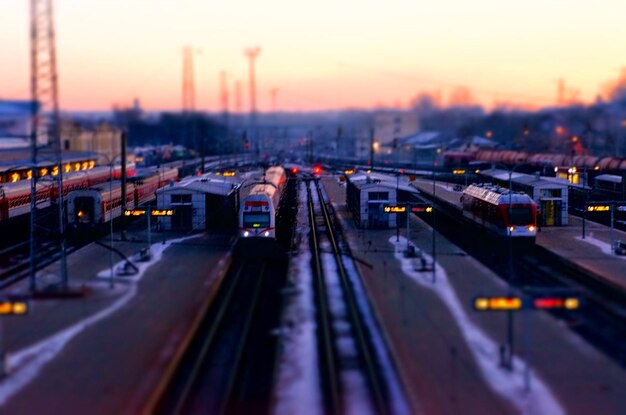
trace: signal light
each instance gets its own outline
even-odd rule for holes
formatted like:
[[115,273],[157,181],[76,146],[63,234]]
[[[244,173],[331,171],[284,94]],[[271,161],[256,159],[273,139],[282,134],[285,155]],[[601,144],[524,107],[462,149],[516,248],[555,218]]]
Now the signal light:
[[293,167],[291,170],[291,171],[293,174],[297,174],[298,172],[299,171],[297,167]]
[[320,174],[321,172],[321,167],[319,166],[315,166],[313,170],[313,173],[316,174]]

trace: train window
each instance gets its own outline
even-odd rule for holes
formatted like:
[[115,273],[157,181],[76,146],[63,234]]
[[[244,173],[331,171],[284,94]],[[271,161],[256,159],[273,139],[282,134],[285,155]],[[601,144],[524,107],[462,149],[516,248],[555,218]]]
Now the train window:
[[533,223],[532,216],[532,212],[530,208],[526,207],[513,207],[511,210],[511,214],[510,223],[513,225],[527,225]]
[[243,228],[266,228],[270,226],[270,213],[243,213]]

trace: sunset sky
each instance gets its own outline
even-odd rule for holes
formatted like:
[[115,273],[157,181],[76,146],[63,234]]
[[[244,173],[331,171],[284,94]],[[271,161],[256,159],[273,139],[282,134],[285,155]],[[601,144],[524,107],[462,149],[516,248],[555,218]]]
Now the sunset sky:
[[[228,71],[232,105],[232,82],[240,79],[244,84],[244,108],[248,110],[246,47],[258,45],[263,49],[257,63],[258,106],[261,111],[271,110],[270,89],[278,87],[278,110],[333,109],[351,107],[365,108],[380,104],[405,106],[419,91],[441,91],[444,100],[455,85],[468,86],[480,103],[490,106],[494,100],[536,105],[553,105],[556,100],[557,78],[564,77],[567,86],[578,89],[582,101],[592,101],[608,80],[617,78],[621,67],[626,65],[626,3],[622,0],[585,1],[551,0],[504,1],[500,0],[378,0],[323,0],[309,1],[287,0],[226,1],[194,0],[55,0],[55,9],[61,105],[64,110],[109,110],[114,103],[128,104],[137,96],[145,109],[177,109],[181,108],[182,48],[188,44],[199,50],[195,57],[197,109],[218,110],[219,71]],[[0,0],[0,99],[27,99],[29,95],[28,0]]]

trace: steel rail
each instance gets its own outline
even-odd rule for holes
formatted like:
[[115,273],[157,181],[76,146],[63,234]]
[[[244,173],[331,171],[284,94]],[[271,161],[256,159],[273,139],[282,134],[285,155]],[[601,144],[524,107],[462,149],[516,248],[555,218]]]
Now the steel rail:
[[248,309],[241,337],[237,349],[234,362],[228,379],[223,401],[218,411],[219,414],[227,414],[232,405],[234,398],[235,387],[241,367],[243,354],[247,345],[252,323],[259,300],[263,280],[266,275],[266,264],[263,264],[258,274],[254,288],[254,292],[252,301]]
[[231,303],[236,286],[246,266],[243,263],[238,269],[226,293],[224,301],[220,305],[219,309],[202,344],[202,347],[195,364],[186,380],[185,384],[177,398],[172,413],[176,415],[183,413],[184,406],[188,399],[192,387],[198,378],[202,366],[209,350],[215,339],[216,335],[223,320],[227,309]]
[[322,212],[327,229],[328,238],[331,243],[339,274],[348,307],[350,317],[352,321],[356,339],[363,357],[367,374],[374,397],[374,403],[379,414],[386,414],[388,410],[384,396],[383,387],[380,382],[374,360],[370,352],[366,338],[364,324],[358,310],[356,298],[351,286],[339,246],[335,237],[335,227],[325,202],[321,188],[317,180],[315,184]]
[[320,245],[313,199],[309,182],[307,185],[308,205],[310,229],[311,249],[313,255],[313,259],[312,263],[318,296],[319,309],[318,311],[321,324],[321,351],[324,357],[324,361],[326,373],[327,390],[330,406],[330,412],[333,414],[342,414],[337,366],[335,354],[333,347],[333,333],[330,321],[330,311],[328,301],[328,295],[324,279]]

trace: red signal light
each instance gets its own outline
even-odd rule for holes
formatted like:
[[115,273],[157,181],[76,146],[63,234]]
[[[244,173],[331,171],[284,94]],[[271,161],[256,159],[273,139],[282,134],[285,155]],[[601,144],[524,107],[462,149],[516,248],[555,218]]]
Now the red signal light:
[[402,175],[406,172],[405,171],[404,169],[400,169],[399,173]]
[[313,173],[316,174],[320,174],[321,172],[321,167],[319,166],[315,166],[313,170]]
[[293,167],[291,170],[291,171],[293,174],[297,174],[298,172],[299,171],[297,167]]

